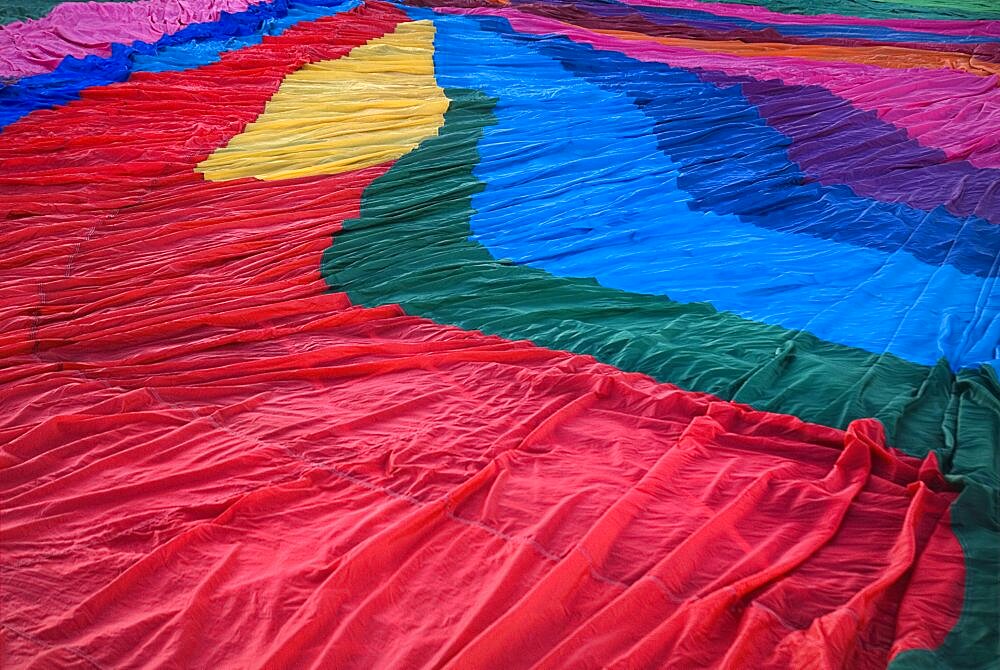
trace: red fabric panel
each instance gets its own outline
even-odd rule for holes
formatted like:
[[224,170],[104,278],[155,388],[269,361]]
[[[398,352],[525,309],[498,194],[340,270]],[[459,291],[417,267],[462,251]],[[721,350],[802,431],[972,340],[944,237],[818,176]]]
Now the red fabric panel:
[[[884,451],[870,425],[857,425],[847,435],[683,392],[579,358],[442,327],[386,309],[344,309],[342,297],[331,295],[299,301],[297,314],[264,308],[241,329],[211,325],[194,330],[199,342],[140,365],[131,354],[158,346],[156,333],[127,347],[86,345],[107,360],[40,372],[4,389],[8,467],[3,474],[5,544],[11,569],[4,574],[9,626],[27,636],[8,640],[13,650],[30,656],[49,646],[86,655],[109,667],[142,661],[190,666],[194,658],[243,667],[263,658],[285,668],[321,661],[327,667],[410,667],[450,659],[456,667],[602,665],[615,659],[655,666],[669,658],[699,664],[730,658],[735,668],[753,662],[812,668],[819,655],[860,668],[883,666],[890,649],[940,641],[960,606],[961,554],[947,525],[947,494],[929,471],[922,482],[915,462]],[[937,609],[938,620],[903,618],[906,609]]]

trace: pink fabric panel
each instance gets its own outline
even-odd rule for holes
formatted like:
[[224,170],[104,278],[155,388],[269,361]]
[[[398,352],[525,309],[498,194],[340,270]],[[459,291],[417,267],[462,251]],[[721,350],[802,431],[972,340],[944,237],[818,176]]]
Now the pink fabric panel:
[[260,0],[141,0],[129,3],[97,2],[59,4],[44,18],[0,26],[0,77],[15,78],[52,71],[66,56],[108,55],[112,43],[129,44],[137,40],[153,42],[165,35],[172,34],[191,24],[217,20],[222,12],[240,12]]

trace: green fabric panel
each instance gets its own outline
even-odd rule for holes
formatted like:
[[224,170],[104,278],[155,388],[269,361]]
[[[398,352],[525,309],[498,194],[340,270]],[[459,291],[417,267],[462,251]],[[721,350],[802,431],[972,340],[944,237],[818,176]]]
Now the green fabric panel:
[[[0,0],[0,25],[16,21],[40,18],[49,13],[55,5],[63,4],[64,0],[18,0],[4,1]],[[134,0],[99,0],[103,2],[129,2]]]

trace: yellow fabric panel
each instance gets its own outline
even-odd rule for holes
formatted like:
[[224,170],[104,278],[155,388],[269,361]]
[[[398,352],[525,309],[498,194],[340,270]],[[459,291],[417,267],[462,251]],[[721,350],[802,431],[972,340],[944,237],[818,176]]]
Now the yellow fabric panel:
[[307,65],[286,77],[258,119],[196,167],[208,180],[221,181],[247,177],[269,180],[345,172],[397,159],[417,147],[423,139],[437,134],[449,102],[434,78],[433,53],[434,26],[427,20],[400,24],[396,31],[352,50],[346,57]]

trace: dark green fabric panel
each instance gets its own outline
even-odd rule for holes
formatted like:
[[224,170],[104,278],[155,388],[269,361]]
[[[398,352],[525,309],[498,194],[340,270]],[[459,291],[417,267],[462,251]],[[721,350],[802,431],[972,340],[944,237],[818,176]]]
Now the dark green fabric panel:
[[[65,0],[14,0],[6,1],[0,0],[0,24],[9,23],[15,21],[40,18],[50,12],[52,8],[61,3]],[[99,0],[103,2],[127,2],[133,0]]]

